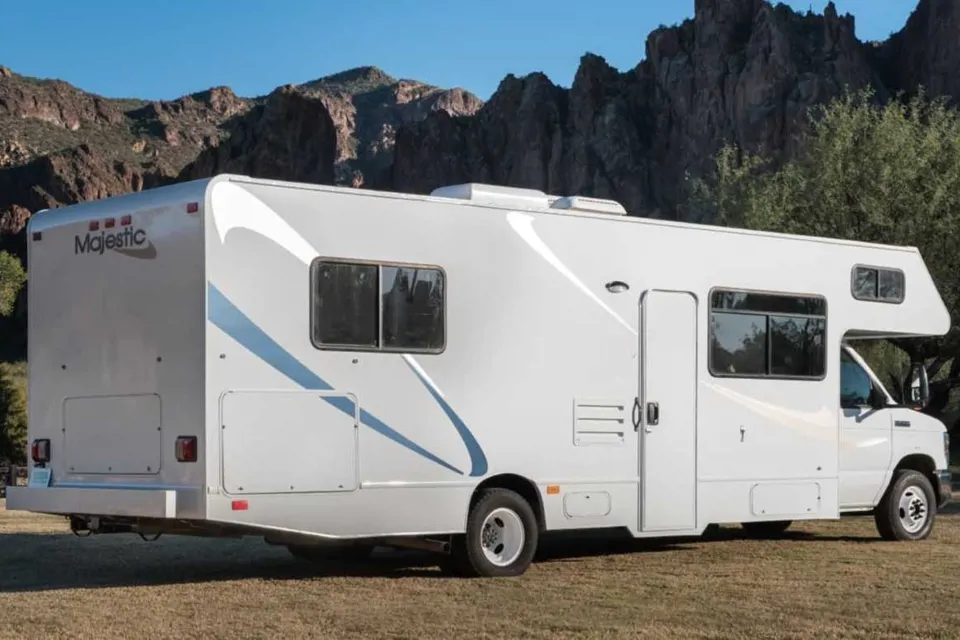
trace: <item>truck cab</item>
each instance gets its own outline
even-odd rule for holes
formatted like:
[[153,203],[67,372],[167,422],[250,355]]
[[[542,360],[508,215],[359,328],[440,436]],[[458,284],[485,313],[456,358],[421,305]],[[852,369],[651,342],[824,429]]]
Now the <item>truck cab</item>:
[[922,539],[930,533],[935,513],[951,498],[948,433],[942,421],[921,412],[928,390],[923,366],[917,365],[908,377],[907,392],[911,404],[901,404],[894,399],[858,352],[847,343],[841,349],[840,376],[840,509],[844,513],[873,512],[881,535],[889,539]]

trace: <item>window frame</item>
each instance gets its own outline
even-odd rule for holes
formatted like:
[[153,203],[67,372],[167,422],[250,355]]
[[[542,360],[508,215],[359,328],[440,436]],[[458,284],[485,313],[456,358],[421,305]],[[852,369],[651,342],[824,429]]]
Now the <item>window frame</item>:
[[[906,295],[906,277],[905,273],[902,269],[868,264],[857,263],[852,268],[850,274],[850,289],[851,295],[855,300],[864,302],[897,305],[904,303]],[[902,295],[897,299],[882,298],[879,296],[880,282],[880,274],[884,271],[891,272],[900,274],[902,281]],[[863,297],[858,295],[856,289],[856,278],[858,269],[868,269],[876,272],[877,276],[877,297]]]
[[[318,256],[311,261],[309,272],[309,289],[308,293],[309,313],[308,327],[310,342],[317,350],[335,352],[352,352],[398,354],[438,355],[445,352],[448,339],[448,297],[447,288],[449,280],[446,270],[438,265],[426,263]],[[355,266],[375,266],[377,271],[377,346],[329,344],[318,342],[315,330],[316,322],[316,287],[318,270],[324,264],[337,264]],[[384,312],[383,297],[383,272],[385,268],[414,269],[432,270],[440,274],[443,289],[441,305],[442,319],[442,344],[436,348],[401,348],[384,346],[383,323]]]
[[[827,378],[830,368],[828,333],[829,333],[829,303],[826,296],[818,294],[750,289],[722,286],[714,286],[708,291],[707,320],[707,357],[708,371],[712,377],[722,379],[770,380],[807,382],[821,382]],[[765,366],[767,373],[760,374],[750,373],[729,373],[715,371],[713,360],[712,318],[715,313],[722,315],[742,315],[763,316],[765,320]],[[779,318],[805,318],[823,320],[824,325],[823,334],[824,366],[822,375],[817,376],[795,376],[769,373],[772,368],[772,350],[770,346],[770,322],[772,317]],[[715,292],[724,292],[765,295],[781,297],[818,299],[823,301],[823,315],[779,312],[769,311],[715,309],[712,303]]]

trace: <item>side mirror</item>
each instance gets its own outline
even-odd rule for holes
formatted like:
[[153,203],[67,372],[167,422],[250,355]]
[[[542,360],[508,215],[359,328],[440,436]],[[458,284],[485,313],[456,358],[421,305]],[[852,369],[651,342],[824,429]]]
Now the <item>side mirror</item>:
[[912,364],[908,375],[904,383],[903,392],[903,403],[918,408],[923,408],[927,405],[930,395],[929,382],[925,365],[921,362]]

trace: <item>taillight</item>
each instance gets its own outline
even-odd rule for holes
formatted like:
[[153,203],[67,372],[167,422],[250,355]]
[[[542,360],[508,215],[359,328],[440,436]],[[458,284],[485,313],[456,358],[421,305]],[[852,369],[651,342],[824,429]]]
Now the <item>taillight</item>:
[[37,439],[32,442],[31,451],[31,457],[34,463],[39,464],[49,463],[50,459],[50,439]]
[[177,438],[176,443],[176,457],[179,462],[197,462],[197,436],[182,436]]

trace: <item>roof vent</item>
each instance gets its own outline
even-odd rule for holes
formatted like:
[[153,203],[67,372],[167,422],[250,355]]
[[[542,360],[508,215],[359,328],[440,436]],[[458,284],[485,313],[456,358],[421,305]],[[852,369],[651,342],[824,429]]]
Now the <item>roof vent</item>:
[[550,206],[555,209],[561,209],[570,211],[600,213],[619,215],[627,215],[627,211],[617,201],[579,196],[560,197]]
[[540,209],[548,208],[550,203],[547,195],[543,191],[476,183],[468,183],[437,188],[431,192],[430,196],[468,200],[476,203],[512,208]]

